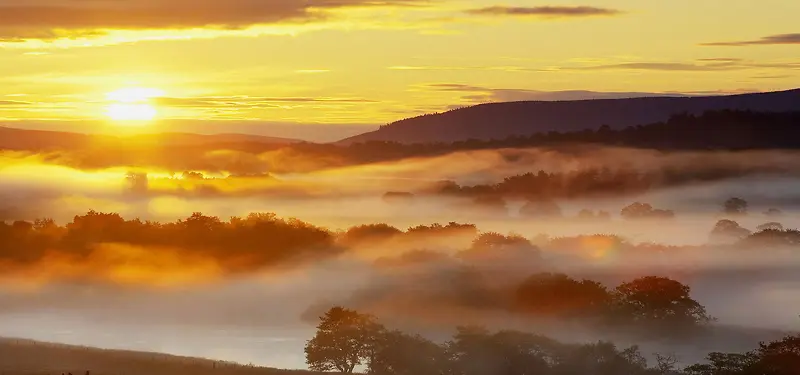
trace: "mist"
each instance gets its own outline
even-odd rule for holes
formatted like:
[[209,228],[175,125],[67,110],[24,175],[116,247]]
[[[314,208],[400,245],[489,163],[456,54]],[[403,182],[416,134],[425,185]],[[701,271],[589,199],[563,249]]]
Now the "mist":
[[[694,298],[715,318],[716,333],[694,344],[643,343],[682,354],[687,360],[701,358],[710,350],[742,350],[799,328],[800,261],[795,247],[738,239],[714,244],[709,235],[719,219],[732,219],[753,233],[761,223],[780,222],[785,229],[800,228],[798,154],[793,152],[662,152],[609,148],[590,152],[543,149],[475,151],[365,164],[344,162],[334,166],[272,171],[266,155],[249,155],[246,162],[202,170],[186,165],[106,165],[87,168],[66,155],[4,153],[0,158],[0,219],[8,223],[52,217],[54,226],[70,231],[70,224],[89,211],[119,214],[120,220],[184,224],[197,212],[220,219],[220,227],[245,232],[231,217],[246,218],[252,212],[274,213],[274,217],[254,219],[253,225],[270,225],[303,238],[313,232],[319,241],[284,242],[265,237],[262,244],[232,242],[230,247],[190,242],[139,243],[135,236],[111,242],[99,240],[76,250],[65,245],[44,246],[39,253],[4,246],[0,264],[5,276],[0,278],[0,335],[112,348],[139,349],[290,368],[304,368],[303,345],[313,334],[317,317],[330,306],[343,305],[375,314],[388,324],[437,339],[450,334],[456,325],[479,324],[495,329],[510,328],[538,331],[562,340],[583,342],[605,338],[636,343],[633,337],[582,327],[539,322],[510,308],[505,301],[517,284],[532,274],[548,272],[595,280],[612,289],[621,282],[645,276],[666,276],[691,286]],[[502,205],[483,206],[473,195],[443,195],[431,189],[443,180],[466,186],[498,183],[511,176],[527,173],[569,173],[594,168],[628,169],[666,176],[642,190],[630,193],[556,197],[560,215],[526,215],[522,209],[532,199],[513,195],[501,196]],[[636,201],[675,212],[671,219],[622,217],[621,210]],[[723,203],[733,196],[747,200],[747,214],[733,216],[723,213]],[[477,239],[491,232],[512,244],[484,250]],[[609,212],[608,217],[578,217],[583,209]],[[667,177],[675,170],[699,177],[676,180]],[[765,213],[773,207],[782,211],[779,217]]]

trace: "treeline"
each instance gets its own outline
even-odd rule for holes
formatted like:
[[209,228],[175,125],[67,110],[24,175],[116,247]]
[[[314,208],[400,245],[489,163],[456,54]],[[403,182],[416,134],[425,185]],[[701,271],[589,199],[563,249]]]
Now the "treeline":
[[[0,256],[5,264],[24,264],[41,260],[54,251],[79,258],[89,256],[99,244],[120,243],[151,248],[175,248],[216,259],[233,270],[247,271],[256,268],[305,259],[316,259],[335,256],[347,251],[349,247],[370,246],[389,240],[398,245],[414,245],[435,246],[451,244],[458,238],[473,243],[468,248],[459,250],[465,256],[522,249],[537,250],[530,240],[520,236],[507,236],[496,233],[481,233],[474,224],[456,223],[421,225],[404,230],[385,224],[370,224],[355,226],[339,233],[294,218],[284,219],[273,213],[253,213],[245,217],[232,217],[227,222],[217,217],[195,213],[187,218],[165,223],[136,219],[128,220],[116,213],[104,213],[91,211],[84,215],[77,215],[66,225],[58,225],[51,219],[39,219],[32,221],[0,222]],[[734,219],[735,217],[720,220],[710,231],[711,243],[737,244],[746,247],[755,245],[792,246],[800,244],[800,231],[785,228],[777,221],[766,222],[754,230],[743,228]],[[669,215],[671,211],[655,209],[646,204],[635,203],[623,209],[623,216],[632,219]],[[550,239],[541,246],[563,246],[568,243],[578,249],[585,236]],[[599,236],[620,243],[620,248],[637,248],[614,236]]]
[[757,173],[766,173],[789,172],[773,168],[750,169],[737,166],[710,166],[706,168],[671,168],[667,167],[656,170],[637,171],[633,169],[621,168],[614,170],[607,167],[564,172],[548,172],[541,170],[535,173],[531,172],[507,177],[498,183],[469,186],[463,186],[451,181],[442,181],[420,192],[424,194],[432,194],[467,197],[495,197],[534,200],[585,198],[601,196],[622,196],[639,194],[662,188],[681,186],[692,183],[712,182]]
[[779,113],[730,110],[706,111],[701,116],[685,113],[673,115],[665,122],[632,126],[621,129],[614,129],[607,124],[595,130],[589,129],[580,131],[564,132],[555,131],[510,137],[500,140],[482,140],[474,139],[449,143],[428,143],[406,144],[383,141],[372,141],[347,145],[303,143],[286,146],[299,155],[334,156],[355,163],[367,163],[414,157],[439,155],[460,151],[513,148],[550,147],[585,144],[665,150],[727,150],[800,149],[800,112],[785,112]]
[[218,217],[195,213],[186,218],[171,222],[163,222],[135,219],[126,219],[117,213],[105,213],[92,210],[83,215],[75,215],[71,222],[61,225],[48,218],[27,221],[19,220],[11,222],[0,221],[0,268],[31,265],[57,253],[76,261],[88,260],[99,246],[110,244],[124,244],[148,249],[147,254],[156,254],[160,251],[180,250],[186,257],[212,259],[229,272],[245,272],[282,264],[328,258],[341,254],[351,246],[392,236],[410,241],[422,241],[459,236],[471,238],[477,235],[478,231],[475,225],[454,223],[415,226],[403,231],[384,224],[357,226],[343,232],[337,232],[293,218],[283,219],[272,213],[252,213],[245,217],[233,217],[226,221]]
[[[267,173],[306,172],[329,168],[417,157],[437,156],[459,151],[543,147],[561,148],[573,145],[593,145],[670,150],[721,150],[800,149],[800,113],[766,113],[743,111],[724,110],[706,112],[701,115],[681,114],[672,116],[668,121],[619,129],[603,126],[597,129],[567,132],[552,132],[515,136],[500,140],[481,140],[475,139],[450,143],[433,143],[403,144],[395,142],[373,141],[345,145],[333,143],[324,144],[305,142],[286,145],[267,144],[259,142],[222,142],[185,146],[147,144],[143,145],[120,145],[116,147],[87,146],[82,144],[43,150],[33,147],[25,150],[36,152],[48,152],[48,160],[84,169],[105,168],[111,166],[157,167],[173,171],[226,171],[237,175],[268,177]],[[225,149],[224,153],[211,153]]]
[[651,367],[638,347],[618,348],[613,343],[601,341],[588,344],[566,344],[541,335],[509,330],[493,332],[481,327],[457,327],[455,334],[442,345],[420,336],[386,328],[373,316],[341,307],[333,307],[320,318],[315,336],[306,343],[305,350],[306,362],[312,370],[352,373],[361,368],[371,375],[584,375],[797,375],[800,368],[800,336],[789,336],[781,340],[760,344],[758,348],[748,353],[709,353],[706,363],[681,368],[676,357],[655,353],[656,363]]

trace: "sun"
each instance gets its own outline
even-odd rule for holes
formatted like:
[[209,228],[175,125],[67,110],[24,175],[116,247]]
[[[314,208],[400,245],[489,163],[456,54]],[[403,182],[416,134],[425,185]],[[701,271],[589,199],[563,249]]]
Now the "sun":
[[106,96],[111,103],[106,106],[106,113],[109,118],[117,122],[128,125],[132,123],[139,124],[145,124],[157,118],[158,112],[155,106],[151,104],[150,100],[164,95],[164,92],[158,89],[150,88],[133,87],[121,89],[108,93]]

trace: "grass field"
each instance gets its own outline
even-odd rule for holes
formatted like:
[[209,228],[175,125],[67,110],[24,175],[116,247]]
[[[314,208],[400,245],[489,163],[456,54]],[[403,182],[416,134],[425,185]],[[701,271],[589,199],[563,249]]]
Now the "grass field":
[[113,350],[40,342],[22,339],[12,339],[2,338],[0,342],[0,375],[58,375],[70,373],[74,375],[85,375],[88,370],[91,375],[180,375],[184,374],[201,375],[211,374],[220,375],[310,375],[315,373],[299,370],[286,370],[246,365],[208,359],[176,356],[158,353]]

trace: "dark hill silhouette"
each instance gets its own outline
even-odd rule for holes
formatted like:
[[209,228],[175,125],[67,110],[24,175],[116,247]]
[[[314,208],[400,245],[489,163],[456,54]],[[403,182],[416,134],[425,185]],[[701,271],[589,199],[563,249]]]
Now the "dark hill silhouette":
[[283,145],[300,142],[299,140],[243,134],[220,134],[208,135],[188,133],[164,133],[121,136],[22,129],[0,126],[0,150],[67,150],[84,149],[98,146],[111,147],[130,144],[173,147],[180,146],[202,146],[232,144],[260,144]]
[[698,114],[714,110],[746,110],[764,112],[800,111],[800,89],[786,91],[720,96],[686,97],[647,97],[623,99],[609,99],[566,101],[530,101],[483,104],[436,114],[430,114],[399,121],[383,126],[379,130],[341,140],[340,145],[373,141],[387,141],[404,143],[456,142],[471,139],[487,140],[502,139],[512,136],[524,136],[552,131],[566,132],[597,128],[607,123],[612,129],[664,121],[672,115],[680,113]]

